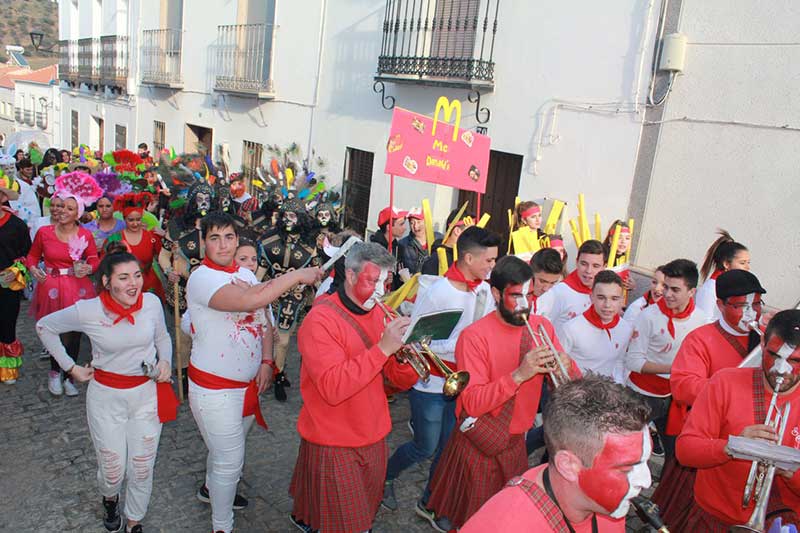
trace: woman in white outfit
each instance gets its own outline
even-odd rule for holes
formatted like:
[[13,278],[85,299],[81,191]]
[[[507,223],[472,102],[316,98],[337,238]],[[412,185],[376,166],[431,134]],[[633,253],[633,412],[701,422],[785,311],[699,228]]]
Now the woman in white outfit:
[[[86,404],[89,428],[97,456],[99,489],[103,497],[104,525],[108,531],[122,531],[123,523],[118,503],[123,481],[127,477],[125,497],[126,532],[143,533],[141,522],[146,512],[152,488],[153,470],[163,421],[175,420],[177,401],[170,385],[172,346],[166,327],[161,302],[152,294],[142,294],[143,277],[139,264],[134,256],[126,252],[108,253],[101,262],[97,270],[98,297],[82,301],[39,319],[36,328],[41,341],[65,372],[78,381],[89,381]],[[60,341],[59,335],[69,331],[84,332],[92,342],[92,360],[90,366],[77,366]]]

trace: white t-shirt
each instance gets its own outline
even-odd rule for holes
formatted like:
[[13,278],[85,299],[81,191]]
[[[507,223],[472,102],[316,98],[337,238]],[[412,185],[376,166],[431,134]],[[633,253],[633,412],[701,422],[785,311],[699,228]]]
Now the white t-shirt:
[[648,302],[644,296],[641,296],[628,306],[622,318],[634,325],[636,321],[641,312],[648,306]]
[[259,283],[254,274],[245,268],[239,268],[238,272],[231,274],[201,265],[192,272],[187,283],[187,306],[194,332],[192,338],[191,363],[198,369],[221,377],[238,381],[249,382],[254,378],[261,364],[262,352],[262,338],[267,320],[264,308],[251,312],[233,312],[221,311],[210,308],[208,304],[217,291],[231,282],[234,277],[253,284]]
[[569,321],[581,314],[589,308],[591,304],[591,295],[580,293],[571,288],[568,284],[562,281],[546,292],[537,299],[537,314],[541,315],[549,319],[553,326],[558,337],[562,338],[562,328]]
[[576,362],[582,373],[589,371],[613,378],[616,382],[622,384],[626,376],[624,365],[624,358],[633,330],[633,324],[621,319],[616,326],[607,332],[593,325],[581,314],[566,323],[562,329],[562,334],[559,339],[565,352]]
[[711,319],[716,320],[721,319],[721,314],[717,306],[716,287],[716,280],[709,278],[698,288],[695,297],[696,306],[707,314]]

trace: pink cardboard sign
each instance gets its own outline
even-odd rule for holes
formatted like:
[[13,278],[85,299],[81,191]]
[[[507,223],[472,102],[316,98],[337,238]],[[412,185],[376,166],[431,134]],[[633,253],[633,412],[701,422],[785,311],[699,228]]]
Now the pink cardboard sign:
[[[490,146],[490,138],[472,131],[459,128],[461,112],[459,101],[448,102],[444,97],[437,102],[435,118],[395,107],[387,149],[385,173],[484,194],[486,187]],[[455,126],[448,122],[454,110],[456,114]],[[440,108],[444,110],[444,120],[440,122],[438,118]]]

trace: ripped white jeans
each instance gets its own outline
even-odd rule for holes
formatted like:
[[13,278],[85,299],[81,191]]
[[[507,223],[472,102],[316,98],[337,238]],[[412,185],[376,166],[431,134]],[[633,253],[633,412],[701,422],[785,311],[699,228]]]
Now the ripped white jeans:
[[97,456],[99,490],[104,497],[111,498],[121,493],[123,480],[128,478],[124,500],[124,513],[129,520],[141,521],[146,513],[152,489],[154,465],[162,426],[157,414],[157,398],[155,382],[151,381],[132,389],[118,389],[105,386],[92,380],[88,387],[86,403],[89,428]]

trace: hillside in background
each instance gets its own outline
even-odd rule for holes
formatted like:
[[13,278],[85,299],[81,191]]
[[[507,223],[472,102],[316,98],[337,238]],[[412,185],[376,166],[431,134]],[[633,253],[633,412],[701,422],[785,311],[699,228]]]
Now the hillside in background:
[[41,48],[49,48],[58,42],[58,3],[51,0],[0,0],[0,62],[5,63],[7,59],[5,51],[5,45],[18,45],[25,48],[25,54],[33,68],[57,62],[57,53],[36,53],[33,48],[29,33],[34,30],[41,31],[44,35]]

